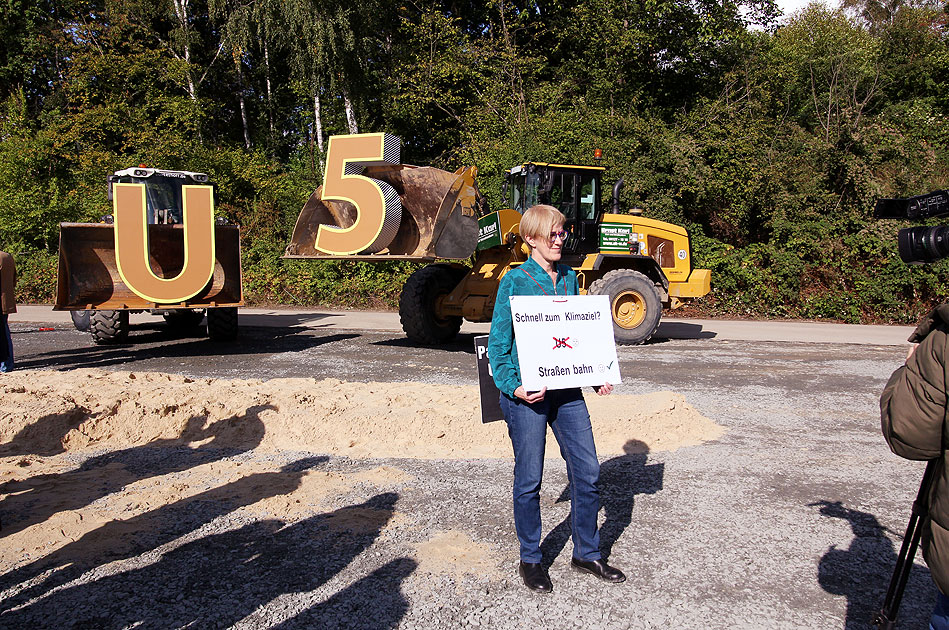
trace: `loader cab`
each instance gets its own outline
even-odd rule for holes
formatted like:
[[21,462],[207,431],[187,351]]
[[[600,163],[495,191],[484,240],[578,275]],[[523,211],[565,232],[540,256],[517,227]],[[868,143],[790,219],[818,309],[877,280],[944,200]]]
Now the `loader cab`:
[[120,170],[108,177],[108,199],[111,203],[113,196],[113,184],[118,183],[145,184],[146,200],[146,215],[148,224],[183,224],[182,186],[187,185],[211,185],[206,174],[186,171],[172,171],[140,167]]
[[599,235],[598,226],[602,218],[601,195],[601,178],[604,168],[598,167],[536,163],[527,163],[509,170],[506,182],[506,200],[510,208],[522,213],[537,203],[553,205],[566,217],[565,228],[571,234],[564,246],[565,253],[583,255],[599,250]]

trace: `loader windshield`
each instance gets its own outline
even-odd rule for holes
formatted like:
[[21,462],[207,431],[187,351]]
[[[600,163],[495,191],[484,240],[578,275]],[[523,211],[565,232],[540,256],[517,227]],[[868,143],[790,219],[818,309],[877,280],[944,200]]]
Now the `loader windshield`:
[[118,179],[118,183],[133,183],[145,185],[147,223],[152,224],[179,224],[183,222],[182,203],[182,185],[188,182],[185,179],[158,175],[153,175],[146,178],[123,176]]
[[563,213],[569,223],[577,221],[595,221],[600,208],[600,170],[595,169],[560,165],[528,164],[511,170],[508,175],[506,192],[508,207],[522,213],[531,206],[540,203],[550,204]]
[[536,172],[526,172],[522,170],[516,173],[512,172],[509,177],[508,196],[507,200],[509,207],[520,213],[524,212],[530,207],[539,203],[540,175]]

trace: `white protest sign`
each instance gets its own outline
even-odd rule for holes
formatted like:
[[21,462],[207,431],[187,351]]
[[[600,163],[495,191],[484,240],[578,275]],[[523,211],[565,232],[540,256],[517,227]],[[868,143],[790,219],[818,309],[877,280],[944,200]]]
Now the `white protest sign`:
[[510,297],[513,326],[523,387],[528,391],[537,391],[545,386],[551,390],[583,386],[621,383],[608,296],[603,295],[585,296],[514,296]]

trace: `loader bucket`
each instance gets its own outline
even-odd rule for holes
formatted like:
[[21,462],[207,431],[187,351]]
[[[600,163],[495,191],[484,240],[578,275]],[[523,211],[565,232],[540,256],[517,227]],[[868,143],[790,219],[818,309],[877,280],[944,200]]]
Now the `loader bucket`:
[[[242,306],[239,229],[236,225],[215,225],[215,247],[216,257],[212,279],[200,293],[183,304],[161,304],[146,301],[126,286],[119,274],[116,263],[113,224],[100,224],[62,223],[60,229],[59,261],[56,303],[53,310],[102,310],[145,309],[171,307],[199,308],[207,306]],[[184,258],[183,225],[148,225],[148,234],[150,267],[159,278],[174,278],[182,271]]]
[[[483,203],[475,181],[477,170],[473,167],[452,173],[431,167],[417,167],[406,165],[369,166],[363,174],[391,185],[399,195],[403,211],[400,225],[396,235],[386,249],[376,254],[346,257],[363,259],[465,259],[474,252],[478,235],[478,215]],[[285,252],[285,258],[338,258],[315,249],[316,236],[320,225],[348,228],[354,224],[356,209],[348,202],[321,199],[322,187],[318,187],[309,198],[298,217],[291,240]]]

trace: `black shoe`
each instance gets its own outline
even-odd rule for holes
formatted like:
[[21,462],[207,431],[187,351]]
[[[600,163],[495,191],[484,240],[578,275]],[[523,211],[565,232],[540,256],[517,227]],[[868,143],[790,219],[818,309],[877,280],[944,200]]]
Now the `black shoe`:
[[549,593],[552,592],[552,584],[547,574],[540,563],[529,563],[521,561],[519,564],[518,573],[523,579],[525,585],[530,589],[537,592]]
[[619,583],[626,580],[626,576],[620,570],[610,566],[600,559],[586,561],[578,559],[574,557],[571,561],[571,566],[580,571],[590,573],[604,581],[612,583]]

